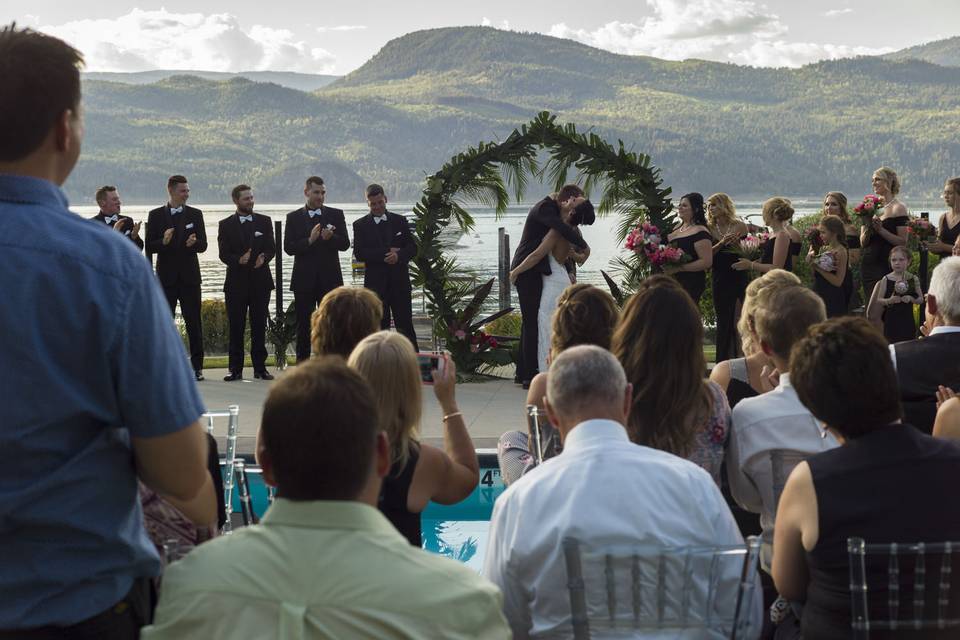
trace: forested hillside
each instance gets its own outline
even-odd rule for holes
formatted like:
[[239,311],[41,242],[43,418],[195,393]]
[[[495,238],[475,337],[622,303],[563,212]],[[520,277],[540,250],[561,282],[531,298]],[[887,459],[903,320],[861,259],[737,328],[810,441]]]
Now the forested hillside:
[[882,163],[900,169],[908,197],[929,197],[939,190],[945,177],[960,173],[960,70],[920,61],[864,58],[826,62],[795,69],[760,69],[702,61],[669,62],[652,58],[617,55],[567,40],[479,27],[418,31],[391,42],[360,69],[312,93],[241,79],[219,82],[180,76],[143,86],[88,80],[84,84],[88,123],[84,157],[67,186],[74,200],[104,182],[119,184],[127,201],[162,199],[165,176],[176,171],[190,175],[195,198],[223,200],[230,186],[244,180],[256,186],[259,200],[297,200],[302,178],[314,172],[326,177],[334,200],[359,200],[365,181],[382,181],[394,199],[416,197],[425,176],[463,147],[504,136],[542,109],[650,154],[676,189],[723,190],[738,195],[813,194],[840,187],[855,194],[868,189],[870,172]]

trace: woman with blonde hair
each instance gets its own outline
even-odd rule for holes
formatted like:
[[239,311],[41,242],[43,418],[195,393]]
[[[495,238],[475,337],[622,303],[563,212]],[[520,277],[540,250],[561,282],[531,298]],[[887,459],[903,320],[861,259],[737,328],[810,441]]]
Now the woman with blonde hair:
[[741,399],[755,396],[770,390],[774,387],[768,378],[773,369],[772,361],[761,351],[753,320],[757,310],[757,297],[761,290],[781,288],[800,285],[802,281],[795,275],[782,269],[775,269],[752,281],[747,287],[738,327],[742,340],[743,350],[745,357],[720,362],[711,370],[710,379],[724,390],[729,403],[732,409]]
[[937,239],[926,244],[928,250],[942,257],[949,257],[953,255],[960,255],[960,177],[955,177],[947,180],[942,193],[944,202],[949,209],[941,215],[938,225]]
[[747,273],[732,268],[737,259],[734,249],[748,232],[747,225],[736,216],[736,209],[730,197],[724,193],[715,193],[706,200],[706,208],[708,227],[713,237],[712,291],[716,320],[716,348],[715,361],[719,362],[736,356],[739,350],[736,329],[736,319],[748,282]]
[[765,273],[774,269],[793,270],[793,256],[799,254],[802,243],[802,236],[790,223],[794,214],[794,209],[789,199],[779,196],[768,199],[763,203],[762,212],[764,223],[771,229],[771,235],[768,241],[764,244],[761,258],[758,262],[742,258],[732,265],[733,269],[741,271],[746,270],[753,272]]
[[889,267],[888,263],[890,251],[894,246],[903,246],[907,245],[909,215],[906,207],[897,197],[901,187],[900,180],[896,172],[888,167],[882,167],[873,172],[872,181],[874,193],[882,199],[884,203],[880,217],[874,216],[870,222],[861,229],[862,258],[861,269],[865,299],[869,299],[877,283],[887,275]]
[[444,450],[419,442],[419,430],[422,408],[421,378],[417,355],[408,339],[401,334],[388,331],[380,331],[363,339],[349,356],[348,365],[360,372],[375,391],[381,428],[387,434],[390,445],[391,469],[381,488],[379,509],[414,546],[422,546],[420,516],[430,500],[442,504],[454,504],[468,497],[479,483],[479,463],[462,415],[457,406],[455,395],[456,372],[454,362],[444,354],[439,369],[433,370],[433,389],[443,413]]
[[379,330],[382,314],[382,303],[374,292],[366,288],[340,286],[327,293],[311,317],[311,342],[314,355],[339,355],[344,358],[348,358],[356,345],[365,337]]

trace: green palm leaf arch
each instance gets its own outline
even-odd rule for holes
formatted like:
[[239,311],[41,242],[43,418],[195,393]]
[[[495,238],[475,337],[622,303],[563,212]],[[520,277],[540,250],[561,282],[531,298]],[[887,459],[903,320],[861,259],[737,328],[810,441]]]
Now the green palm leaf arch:
[[[505,212],[511,201],[521,201],[531,175],[547,181],[558,190],[572,175],[588,194],[603,191],[597,206],[598,215],[616,214],[618,218],[616,229],[617,243],[622,243],[632,228],[645,220],[665,231],[674,225],[669,187],[663,187],[659,169],[652,164],[649,156],[628,150],[621,139],[614,146],[593,132],[580,133],[573,123],[559,124],[555,115],[545,111],[514,131],[501,142],[483,142],[454,156],[435,173],[427,177],[423,197],[413,208],[418,249],[412,265],[414,284],[424,288],[428,307],[437,335],[447,342],[451,340],[451,327],[467,327],[492,286],[490,282],[475,286],[466,269],[452,256],[444,254],[440,232],[453,223],[465,234],[473,229],[475,221],[467,209],[468,203],[480,202],[493,208],[498,216]],[[618,284],[607,274],[603,274],[619,302],[624,300],[647,274],[644,264],[634,255],[616,259],[612,271],[621,278]],[[454,353],[459,371],[472,373],[481,362]],[[548,156],[541,167],[537,158],[543,149]]]

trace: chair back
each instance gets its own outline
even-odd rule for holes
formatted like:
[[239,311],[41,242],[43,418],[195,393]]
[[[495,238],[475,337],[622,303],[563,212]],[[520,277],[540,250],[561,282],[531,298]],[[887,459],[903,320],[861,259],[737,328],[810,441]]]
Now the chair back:
[[801,462],[811,455],[809,452],[803,452],[785,449],[773,449],[769,453],[771,468],[771,476],[773,484],[773,488],[774,508],[778,507],[780,498],[787,479],[795,467]]
[[866,543],[863,538],[849,538],[847,542],[850,569],[851,627],[855,638],[869,638],[871,631],[898,631],[903,632],[926,630],[924,638],[960,638],[960,594],[952,579],[952,557],[960,551],[960,541],[923,543]]
[[755,598],[759,598],[757,574],[760,540],[752,535],[744,545],[685,547],[660,547],[645,545],[623,545],[595,549],[575,538],[564,538],[563,546],[571,608],[571,621],[574,639],[633,637],[644,631],[662,630],[687,630],[698,637],[709,635],[733,638],[752,638],[760,629],[751,629],[751,611]]
[[223,534],[229,534],[232,530],[232,497],[237,456],[236,447],[239,418],[239,405],[229,405],[226,410],[218,411],[210,411],[202,414],[202,418],[206,420],[206,430],[209,435],[215,436],[214,430],[215,420],[223,418],[227,418],[226,446],[224,458],[220,464],[224,468],[223,479],[226,520],[222,530]]

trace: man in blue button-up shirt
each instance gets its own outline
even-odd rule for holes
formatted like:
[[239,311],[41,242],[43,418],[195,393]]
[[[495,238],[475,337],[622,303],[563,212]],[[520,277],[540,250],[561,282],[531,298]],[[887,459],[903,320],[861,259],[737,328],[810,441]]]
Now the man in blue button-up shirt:
[[0,638],[81,637],[134,638],[149,615],[149,577],[159,573],[159,558],[144,529],[137,491],[137,476],[154,489],[177,500],[199,521],[215,520],[215,498],[206,464],[206,439],[198,419],[204,409],[164,300],[149,267],[132,244],[105,226],[92,225],[71,212],[60,188],[78,159],[83,132],[79,78],[80,54],[58,39],[12,26],[0,30],[0,180],[0,292],[0,355]]

